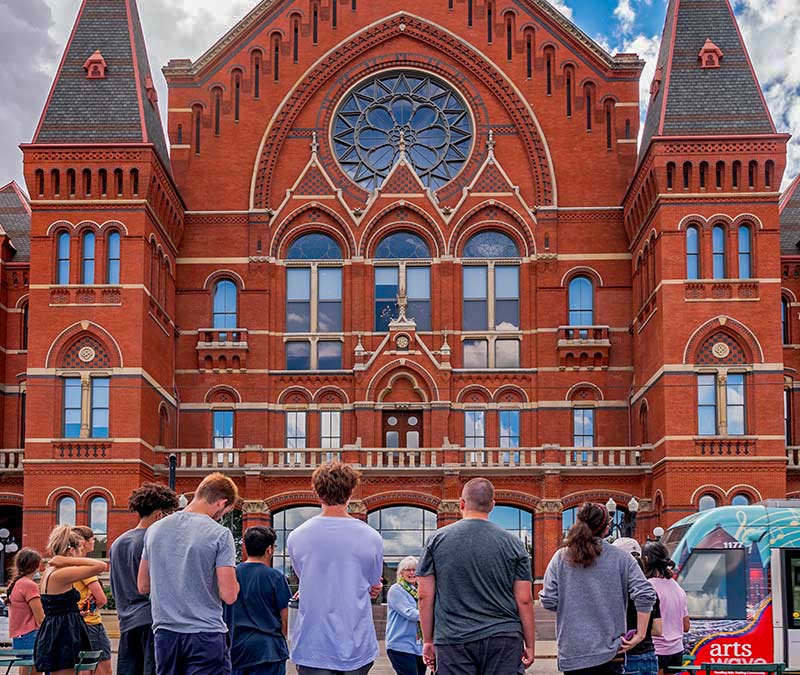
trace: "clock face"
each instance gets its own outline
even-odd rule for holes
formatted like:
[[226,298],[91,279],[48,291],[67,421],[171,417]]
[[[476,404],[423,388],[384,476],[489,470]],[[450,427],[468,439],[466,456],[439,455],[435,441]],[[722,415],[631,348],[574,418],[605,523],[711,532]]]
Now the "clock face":
[[373,77],[359,84],[344,97],[334,117],[332,139],[334,154],[345,173],[362,188],[370,191],[378,189],[399,159],[402,145],[407,160],[425,185],[434,191],[450,182],[463,168],[473,147],[474,133],[472,117],[462,97],[445,82],[421,72],[409,71],[391,71]]

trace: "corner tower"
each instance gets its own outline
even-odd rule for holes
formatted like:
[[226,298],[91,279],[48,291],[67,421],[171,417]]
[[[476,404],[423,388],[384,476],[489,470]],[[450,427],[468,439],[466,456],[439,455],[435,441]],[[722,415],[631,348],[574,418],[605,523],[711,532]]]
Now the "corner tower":
[[[638,442],[655,444],[653,489],[655,514],[665,525],[698,508],[701,498],[726,505],[739,495],[750,500],[785,496],[785,449],[781,419],[773,413],[783,406],[783,359],[778,324],[780,301],[778,191],[785,166],[787,135],[777,135],[729,0],[670,0],[637,169],[625,199],[625,224],[632,254],[635,381],[630,400]],[[664,503],[670,504],[670,512],[661,517]],[[748,485],[739,485],[746,470]]]
[[[123,510],[130,489],[153,477],[155,445],[167,445],[177,417],[173,387],[175,326],[174,313],[175,258],[183,229],[183,204],[175,186],[135,0],[83,0],[32,143],[23,145],[25,176],[31,198],[31,334],[28,356],[28,429],[25,484],[26,532],[44,533],[60,521],[86,523],[113,538],[127,523],[125,517],[108,518],[115,509]],[[29,545],[40,546],[45,542],[28,538]]]

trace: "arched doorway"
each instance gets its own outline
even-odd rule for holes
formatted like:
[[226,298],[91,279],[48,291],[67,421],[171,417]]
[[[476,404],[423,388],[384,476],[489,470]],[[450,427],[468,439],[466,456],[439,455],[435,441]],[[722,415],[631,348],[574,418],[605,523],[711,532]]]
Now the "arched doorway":
[[534,529],[533,514],[526,510],[517,507],[505,505],[497,505],[490,514],[489,520],[498,525],[508,532],[520,538],[524,545],[531,559],[532,571],[533,569],[533,533]]
[[368,516],[368,524],[381,534],[384,544],[384,568],[383,572],[384,584],[383,602],[388,587],[395,583],[397,566],[402,559],[411,555],[419,557],[426,542],[437,526],[437,518],[434,512],[415,506],[391,506],[371,512]]
[[286,541],[291,532],[308,520],[321,512],[321,506],[300,506],[298,507],[291,507],[277,512],[272,515],[272,526],[276,533],[275,552],[273,559],[273,567],[285,575],[292,591],[297,591],[299,586],[299,579],[293,570],[286,548]]

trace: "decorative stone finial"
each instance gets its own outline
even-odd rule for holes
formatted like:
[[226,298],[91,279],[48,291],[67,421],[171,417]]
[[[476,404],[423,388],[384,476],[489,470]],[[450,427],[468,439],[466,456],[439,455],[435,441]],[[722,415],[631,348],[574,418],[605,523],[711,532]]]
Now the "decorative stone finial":
[[312,158],[316,159],[318,154],[319,146],[317,132],[313,130],[312,135],[312,141],[310,145],[311,150],[312,154]]
[[493,157],[494,150],[496,143],[494,136],[494,131],[490,128],[488,133],[487,146],[489,152]]
[[398,149],[400,153],[399,161],[406,161],[406,145],[405,132],[404,130],[400,130],[399,134]]

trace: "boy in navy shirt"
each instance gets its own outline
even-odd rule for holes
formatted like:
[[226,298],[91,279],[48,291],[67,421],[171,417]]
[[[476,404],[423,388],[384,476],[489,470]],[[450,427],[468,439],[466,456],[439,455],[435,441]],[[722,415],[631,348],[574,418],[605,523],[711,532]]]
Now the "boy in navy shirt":
[[244,535],[244,545],[248,559],[237,566],[236,575],[241,590],[235,604],[227,608],[226,618],[231,634],[231,656],[234,675],[284,675],[286,671],[286,661],[289,655],[286,640],[288,617],[288,605],[291,595],[287,582],[282,573],[270,566],[276,535],[271,527],[255,526],[247,529]]

